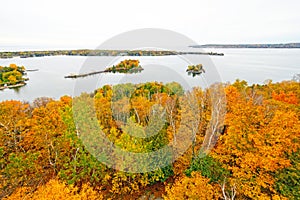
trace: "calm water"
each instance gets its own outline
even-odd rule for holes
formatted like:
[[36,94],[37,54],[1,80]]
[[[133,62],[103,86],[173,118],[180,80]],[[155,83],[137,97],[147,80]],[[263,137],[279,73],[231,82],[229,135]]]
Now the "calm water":
[[[28,69],[39,69],[39,71],[33,72],[28,72],[29,80],[25,86],[16,90],[11,90],[7,89],[0,92],[0,101],[11,99],[30,101],[42,96],[51,97],[56,99],[64,95],[77,95],[82,92],[91,92],[95,89],[105,84],[113,84],[130,82],[137,83],[151,81],[169,82],[174,81],[180,82],[186,89],[199,85],[204,87],[217,81],[227,82],[231,82],[238,78],[246,80],[249,84],[256,83],[263,83],[266,79],[271,79],[275,82],[286,80],[290,80],[294,74],[300,73],[300,49],[205,49],[206,51],[221,52],[225,53],[225,56],[191,56],[181,57],[173,56],[151,57],[133,57],[133,59],[139,59],[142,65],[145,70],[137,74],[101,74],[80,79],[65,79],[64,76],[72,73],[87,72],[102,70],[107,66],[118,63],[119,61],[131,57],[91,57],[69,56],[62,56],[31,58],[24,58],[0,59],[0,65],[4,66],[13,63],[19,65],[23,65]],[[207,73],[197,77],[188,76],[185,71],[186,67],[190,62],[195,64],[202,63]]]

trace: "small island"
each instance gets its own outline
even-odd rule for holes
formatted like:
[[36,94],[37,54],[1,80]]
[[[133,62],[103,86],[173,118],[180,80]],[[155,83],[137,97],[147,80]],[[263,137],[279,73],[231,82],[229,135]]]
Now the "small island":
[[186,71],[187,73],[188,71],[188,75],[193,75],[193,77],[197,75],[200,75],[201,73],[205,73],[205,71],[202,64],[199,64],[195,65],[189,65]]
[[67,78],[79,78],[93,75],[103,73],[117,73],[115,72],[122,73],[138,73],[144,70],[140,65],[140,61],[138,60],[128,59],[122,61],[116,65],[114,65],[111,67],[106,68],[104,71],[99,71],[82,74],[72,74],[64,77]]
[[113,66],[106,69],[105,70],[104,72],[108,72],[117,73],[115,72],[124,73],[137,73],[142,71],[143,69],[140,65],[140,64],[139,60],[135,60],[130,59],[122,61],[118,64]]
[[0,90],[2,90],[8,88],[13,88],[20,87],[26,85],[25,81],[30,80],[27,78],[22,77],[26,74],[25,72],[26,70],[24,66],[18,66],[15,64],[11,64],[8,66],[0,66]]

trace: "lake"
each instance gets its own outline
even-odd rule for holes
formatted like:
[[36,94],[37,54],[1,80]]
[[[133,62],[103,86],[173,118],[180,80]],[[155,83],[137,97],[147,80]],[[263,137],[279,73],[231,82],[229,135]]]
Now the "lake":
[[[0,101],[14,99],[18,100],[31,101],[38,97],[50,97],[56,99],[64,95],[74,96],[84,92],[91,92],[105,84],[114,84],[130,82],[134,83],[138,83],[150,81],[169,82],[176,81],[182,84],[185,89],[189,89],[195,86],[205,87],[215,82],[232,82],[237,78],[245,80],[250,84],[257,83],[263,83],[266,79],[271,79],[275,82],[292,79],[293,75],[300,73],[300,49],[205,49],[205,51],[224,53],[226,56],[206,56],[200,55],[148,57],[147,56],[135,57],[93,57],[71,56],[59,56],[45,57],[0,59],[0,66],[5,66],[14,63],[18,65],[23,65],[28,69],[39,69],[35,72],[28,72],[26,76],[30,79],[26,86],[16,89],[7,89],[0,91]],[[140,59],[140,63],[144,69],[141,73],[135,74],[115,74],[109,73],[96,75],[79,79],[65,79],[64,76],[71,74],[76,74],[84,72],[100,71],[111,65],[116,64],[122,59]],[[194,77],[188,76],[185,71],[188,64],[197,64],[202,63],[207,73]]]

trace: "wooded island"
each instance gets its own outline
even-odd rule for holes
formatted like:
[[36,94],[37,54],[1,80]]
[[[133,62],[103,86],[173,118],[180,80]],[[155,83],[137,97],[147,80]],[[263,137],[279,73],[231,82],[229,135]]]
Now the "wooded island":
[[25,67],[23,66],[18,66],[15,64],[11,64],[8,66],[0,66],[0,90],[6,89],[7,88],[11,88],[20,87],[26,85],[25,81],[26,81],[29,79],[22,76],[25,75]]

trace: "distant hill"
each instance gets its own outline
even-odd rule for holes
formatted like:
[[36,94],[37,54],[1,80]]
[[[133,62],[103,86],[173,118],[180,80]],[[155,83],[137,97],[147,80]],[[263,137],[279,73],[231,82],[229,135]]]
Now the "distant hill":
[[283,43],[281,44],[214,44],[196,45],[192,45],[188,47],[197,48],[300,48],[300,43]]

